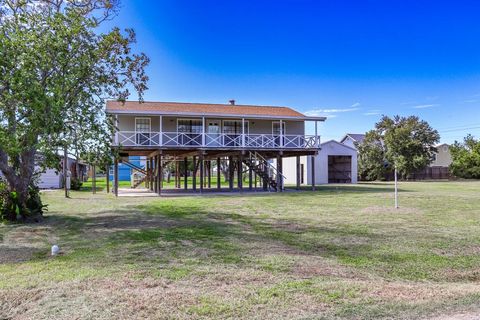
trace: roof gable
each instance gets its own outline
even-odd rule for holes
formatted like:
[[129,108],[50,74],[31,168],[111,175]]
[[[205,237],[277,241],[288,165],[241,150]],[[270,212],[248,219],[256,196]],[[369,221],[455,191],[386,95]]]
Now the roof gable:
[[362,143],[365,138],[365,134],[357,134],[347,133],[341,140],[340,142],[343,143],[348,137],[352,139],[355,142]]
[[335,144],[347,149],[349,149],[357,152],[357,150],[356,149],[346,145],[342,143],[335,140],[331,140],[324,142],[320,144],[321,147],[329,144]]

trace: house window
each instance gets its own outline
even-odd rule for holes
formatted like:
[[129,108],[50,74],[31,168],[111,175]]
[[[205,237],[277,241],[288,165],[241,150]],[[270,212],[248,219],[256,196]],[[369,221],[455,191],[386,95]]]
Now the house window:
[[[224,139],[224,145],[229,147],[240,146],[242,145],[242,120],[223,120],[223,133],[225,134]],[[245,126],[244,129],[245,134],[248,134],[249,130],[249,125],[248,121],[244,121]]]
[[177,133],[181,133],[178,137],[178,141],[177,141],[179,145],[187,145],[198,146],[202,144],[202,138],[201,134],[203,131],[203,125],[202,120],[198,119],[177,119]]
[[[224,120],[223,125],[223,133],[228,134],[242,134],[242,121],[240,120]],[[245,120],[245,134],[248,134],[249,130],[249,122]]]
[[136,132],[150,132],[151,124],[150,122],[150,118],[137,118],[135,119],[136,125]]
[[196,119],[179,119],[177,123],[177,132],[186,133],[202,133],[202,120]]

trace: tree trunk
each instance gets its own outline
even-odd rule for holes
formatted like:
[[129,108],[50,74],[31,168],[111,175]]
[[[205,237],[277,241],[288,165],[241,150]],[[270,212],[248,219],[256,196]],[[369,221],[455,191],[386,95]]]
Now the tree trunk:
[[[34,171],[34,162],[36,151],[32,149],[22,153],[18,162],[18,170],[14,170],[14,168],[8,165],[8,156],[0,149],[0,168],[6,179],[9,196],[5,199],[8,210],[4,213],[7,220],[13,221],[17,220],[17,211],[23,221],[27,217],[29,213],[27,208],[27,204],[29,187],[31,184]],[[16,196],[16,201],[12,197],[14,193]]]

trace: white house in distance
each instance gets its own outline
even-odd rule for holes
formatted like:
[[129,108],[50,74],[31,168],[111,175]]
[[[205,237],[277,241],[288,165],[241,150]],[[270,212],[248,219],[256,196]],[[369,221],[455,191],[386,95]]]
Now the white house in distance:
[[436,146],[437,150],[437,151],[434,155],[434,156],[433,160],[429,167],[449,167],[452,162],[452,157],[449,148],[451,147],[447,144],[446,143]]
[[[47,168],[44,172],[41,173],[39,178],[38,185],[40,189],[58,189],[63,187],[63,174],[61,170],[59,171],[56,169],[51,168]],[[84,163],[80,161],[78,163],[78,167],[80,171],[78,175],[83,182],[87,176],[88,166]],[[67,162],[68,171],[72,173],[76,170],[77,166],[77,160],[71,157],[68,157]],[[63,165],[63,157],[60,157],[60,164]],[[40,171],[40,167],[36,165],[36,171]]]
[[[301,179],[300,184],[312,184],[312,172],[315,177],[315,184],[342,183],[357,183],[357,150],[347,145],[341,143],[334,140],[331,140],[320,144],[320,149],[317,156],[305,156],[300,158],[300,164]],[[296,158],[286,158],[284,161],[284,169],[283,173],[285,177],[285,184],[295,184]],[[312,170],[312,157],[314,161],[313,173]]]
[[362,143],[365,138],[365,134],[356,134],[348,133],[340,140],[340,144],[341,143],[352,148],[357,149],[355,144],[358,143]]

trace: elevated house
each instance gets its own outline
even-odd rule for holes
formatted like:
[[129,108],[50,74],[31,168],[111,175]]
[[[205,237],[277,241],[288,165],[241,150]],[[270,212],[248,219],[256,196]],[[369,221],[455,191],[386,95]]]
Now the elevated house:
[[[285,177],[282,173],[282,159],[286,157],[297,157],[297,164],[301,156],[316,155],[320,147],[320,137],[317,133],[317,123],[325,120],[325,117],[309,117],[287,107],[244,105],[236,105],[233,99],[229,104],[189,103],[167,102],[129,102],[107,101],[106,112],[115,119],[114,147],[118,152],[119,157],[115,159],[114,172],[114,192],[118,195],[118,162],[123,163],[144,174],[144,182],[149,189],[160,194],[162,190],[162,169],[171,162],[183,162],[185,171],[188,163],[193,163],[192,185],[189,185],[188,179],[184,179],[183,186],[176,184],[176,188],[204,191],[204,189],[221,189],[220,170],[216,170],[217,178],[217,185],[212,187],[210,183],[212,163],[216,166],[227,165],[229,180],[228,190],[233,190],[234,174],[238,174],[237,189],[244,189],[243,182],[248,183],[248,189],[252,189],[253,177],[258,178],[264,190],[282,191]],[[128,160],[134,156],[147,157],[146,166],[142,168],[137,167]],[[308,120],[315,123],[315,135],[306,135],[305,124]],[[297,165],[297,188],[300,183],[300,165]],[[182,175],[187,176],[186,170]]]

